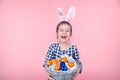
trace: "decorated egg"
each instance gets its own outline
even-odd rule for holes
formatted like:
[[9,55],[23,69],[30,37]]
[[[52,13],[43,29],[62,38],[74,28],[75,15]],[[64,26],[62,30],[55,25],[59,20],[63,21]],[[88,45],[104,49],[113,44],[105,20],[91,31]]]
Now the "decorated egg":
[[61,62],[60,65],[61,66],[65,66],[65,62]]
[[67,62],[67,57],[64,57],[62,58],[61,59],[62,62]]
[[62,66],[59,68],[63,71],[67,71],[68,70],[67,66]]
[[68,66],[71,68],[74,67],[74,62],[68,62]]
[[64,66],[63,71],[67,71],[68,70],[67,66]]
[[60,68],[60,64],[58,63],[57,65],[56,63],[55,70],[58,70],[59,72]]
[[53,59],[52,62],[52,64],[56,64],[60,62],[59,61],[58,59]]
[[64,66],[60,66],[60,70],[64,71],[62,70],[64,70]]
[[52,60],[48,60],[47,63],[48,66],[52,65]]

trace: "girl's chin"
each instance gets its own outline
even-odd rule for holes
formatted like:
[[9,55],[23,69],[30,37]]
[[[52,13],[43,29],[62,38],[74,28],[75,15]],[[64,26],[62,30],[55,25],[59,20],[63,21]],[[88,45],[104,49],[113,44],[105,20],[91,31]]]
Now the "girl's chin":
[[60,40],[60,42],[64,43],[68,42],[68,40]]

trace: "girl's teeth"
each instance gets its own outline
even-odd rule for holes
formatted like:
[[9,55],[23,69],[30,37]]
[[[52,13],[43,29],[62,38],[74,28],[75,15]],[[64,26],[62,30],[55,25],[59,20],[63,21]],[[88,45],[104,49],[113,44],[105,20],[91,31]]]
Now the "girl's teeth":
[[62,38],[66,38],[66,36],[62,36]]

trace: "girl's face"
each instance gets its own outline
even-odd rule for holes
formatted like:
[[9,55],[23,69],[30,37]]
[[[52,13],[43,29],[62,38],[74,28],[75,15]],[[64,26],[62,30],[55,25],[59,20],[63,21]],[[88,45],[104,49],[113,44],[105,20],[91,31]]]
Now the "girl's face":
[[58,29],[57,35],[59,43],[60,42],[68,42],[70,38],[71,34],[71,29],[69,25],[65,24],[61,24]]

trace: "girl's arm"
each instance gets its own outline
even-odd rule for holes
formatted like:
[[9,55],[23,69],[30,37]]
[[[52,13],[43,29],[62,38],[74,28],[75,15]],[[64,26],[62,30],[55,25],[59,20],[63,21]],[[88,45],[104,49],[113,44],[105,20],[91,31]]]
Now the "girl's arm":
[[51,59],[52,57],[53,50],[52,49],[54,48],[53,45],[50,45],[47,53],[46,56],[43,66],[45,68],[46,74],[47,74],[49,79],[51,80],[55,80],[51,77],[50,73],[48,73],[47,68],[47,61]]
[[47,67],[46,63],[43,67],[45,68],[45,71],[47,75],[49,80],[54,80],[51,76],[49,72],[48,74]]
[[81,64],[79,53],[77,47],[75,45],[75,51],[73,55],[72,56],[79,64],[79,70],[78,70],[80,74],[82,71],[82,62]]
[[46,56],[43,66],[44,68],[47,64],[47,61],[51,59],[52,59],[53,49],[54,48],[53,44],[51,45],[50,45],[47,53]]
[[76,72],[76,73],[72,79],[72,80],[76,80],[75,79],[78,75],[78,74],[82,72],[82,64],[80,60],[79,53],[77,47],[75,45],[75,51],[73,55],[72,56],[79,64],[78,68]]

